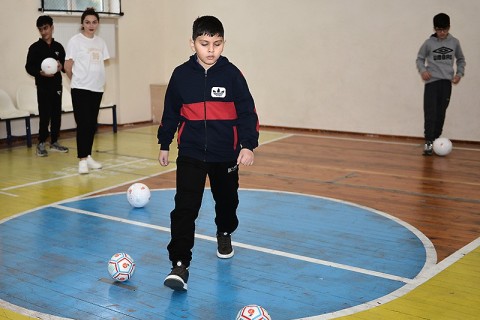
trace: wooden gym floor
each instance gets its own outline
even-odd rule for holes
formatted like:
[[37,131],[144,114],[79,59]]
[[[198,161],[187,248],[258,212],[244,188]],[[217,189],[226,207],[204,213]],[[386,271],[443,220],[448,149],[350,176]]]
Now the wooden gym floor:
[[[454,151],[446,157],[421,157],[421,140],[379,137],[263,128],[261,132],[261,145],[256,152],[255,165],[240,170],[240,187],[246,190],[269,190],[284,197],[291,195],[304,195],[336,200],[385,214],[393,219],[418,231],[419,238],[425,237],[426,264],[422,271],[395,291],[367,302],[305,317],[311,319],[479,319],[480,308],[480,145],[454,142]],[[46,158],[36,158],[35,149],[19,145],[0,148],[0,201],[0,227],[43,208],[67,208],[61,203],[124,193],[130,184],[136,181],[144,182],[153,190],[170,190],[175,187],[175,151],[171,156],[172,164],[165,168],[159,166],[157,160],[156,125],[122,126],[116,134],[104,129],[96,137],[94,158],[105,164],[103,169],[84,176],[77,175],[75,140],[71,133],[66,133],[61,141],[71,149],[69,154],[52,153]],[[12,293],[0,295],[0,319],[60,319],[69,318],[46,312],[38,312],[13,302],[28,294],[20,288],[15,299]],[[5,260],[9,250],[6,230],[0,237],[0,266],[5,267],[11,263]],[[332,249],[340,252],[346,244],[342,238],[346,233],[339,233],[328,242]],[[304,209],[302,197],[290,204],[300,220]],[[290,229],[292,225],[280,226],[282,238],[303,231]],[[268,307],[273,319],[289,319],[285,314],[279,313],[274,305]],[[0,292],[7,292],[12,284],[4,278],[0,282]],[[397,254],[401,243],[388,243],[391,253]],[[385,251],[382,255],[384,265],[396,258]],[[324,293],[331,300],[335,300],[337,292],[333,289]],[[195,252],[192,268],[196,258],[202,264],[201,252]],[[334,228],[340,228],[355,222],[347,220]],[[264,222],[265,237],[269,237],[269,224]],[[166,249],[160,248],[160,252],[166,260]],[[173,319],[174,317],[158,315],[159,319]],[[322,243],[317,243],[317,251],[323,251]],[[193,318],[204,319],[199,314],[189,315]],[[189,281],[195,289],[195,277]],[[349,290],[339,284],[337,290]],[[258,208],[259,214],[268,208]],[[378,250],[386,244],[380,241]],[[321,219],[311,223],[323,224]],[[297,238],[299,248],[303,240]],[[241,251],[233,259],[240,259]],[[162,276],[169,270],[161,270]]]

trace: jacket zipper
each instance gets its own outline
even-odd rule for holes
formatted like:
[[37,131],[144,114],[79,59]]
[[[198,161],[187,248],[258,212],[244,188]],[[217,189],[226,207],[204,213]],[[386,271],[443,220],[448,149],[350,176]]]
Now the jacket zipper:
[[207,85],[207,70],[205,70],[204,75],[204,121],[205,135],[204,154],[204,161],[206,161],[206,156],[208,143],[207,126],[207,116],[206,114],[207,110],[206,105],[206,101],[207,91],[206,93]]

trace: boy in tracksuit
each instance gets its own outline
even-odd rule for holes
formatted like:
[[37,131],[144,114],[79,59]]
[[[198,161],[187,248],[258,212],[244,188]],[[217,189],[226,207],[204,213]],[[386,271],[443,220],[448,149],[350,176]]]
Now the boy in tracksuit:
[[221,22],[213,16],[203,16],[194,20],[191,46],[195,54],[186,62],[176,68],[171,77],[166,92],[163,116],[157,135],[160,146],[159,161],[162,166],[168,166],[169,147],[177,130],[178,155],[177,162],[175,207],[171,213],[171,240],[167,247],[172,265],[172,270],[163,283],[174,290],[187,290],[187,284],[194,243],[195,223],[201,204],[207,176],[209,177],[212,195],[215,201],[215,219],[218,250],[216,255],[220,258],[231,258],[234,254],[231,242],[231,235],[236,229],[239,223],[237,217],[239,179],[238,172],[240,164],[250,166],[254,161],[254,149],[258,146],[259,126],[253,98],[249,91],[247,83],[241,72],[225,57],[221,56],[224,46],[224,30]]
[[[430,36],[423,44],[418,53],[416,61],[417,68],[422,78],[425,82],[424,99],[424,137],[425,135],[424,155],[433,155],[433,141],[439,137],[442,132],[446,114],[446,110],[449,104],[452,88],[452,84],[458,84],[464,75],[465,67],[465,59],[458,39],[449,34],[450,24],[450,19],[448,15],[441,13],[435,16],[433,20],[435,33]],[[454,68],[454,63],[456,63],[456,74]]]
[[[44,15],[37,18],[36,25],[40,34],[41,38],[29,47],[25,67],[27,72],[34,77],[37,89],[37,96],[39,115],[39,129],[38,144],[36,150],[36,154],[41,157],[49,156],[46,147],[46,141],[49,135],[49,124],[50,126],[50,150],[64,153],[68,152],[68,148],[58,143],[61,124],[62,82],[61,72],[65,61],[65,51],[62,45],[54,40],[53,35],[54,28],[53,24],[53,20],[50,16]],[[41,62],[47,58],[54,58],[57,62],[57,72],[52,75],[44,73],[41,69]]]

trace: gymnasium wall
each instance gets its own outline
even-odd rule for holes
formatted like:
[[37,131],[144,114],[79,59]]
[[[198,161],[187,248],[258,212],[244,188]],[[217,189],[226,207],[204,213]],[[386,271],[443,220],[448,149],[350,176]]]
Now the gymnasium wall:
[[[118,103],[119,123],[132,123],[151,120],[150,85],[167,83],[173,68],[187,59],[191,52],[189,45],[192,21],[198,16],[208,14],[217,15],[224,22],[226,43],[224,54],[243,71],[256,101],[261,124],[275,126],[318,129],[375,134],[418,137],[423,136],[423,84],[415,68],[415,58],[420,45],[432,32],[432,18],[436,13],[445,12],[451,16],[451,34],[460,39],[467,62],[465,78],[454,88],[443,135],[456,140],[480,141],[480,92],[477,88],[480,81],[480,39],[477,34],[480,29],[480,2],[473,0],[421,0],[388,1],[382,0],[281,0],[244,1],[218,0],[205,1],[185,0],[152,0],[124,1],[121,6],[126,15],[118,19],[104,18],[101,22],[116,23],[116,56],[107,65],[108,78],[106,99]],[[28,46],[39,37],[34,23],[38,15],[36,0],[2,0],[4,17],[0,23],[2,49],[0,55],[0,86],[14,98],[16,86],[23,81],[33,81],[23,69]],[[4,123],[0,123],[0,139],[5,137]],[[14,128],[23,133],[22,122],[17,122]],[[64,128],[75,126],[73,122],[64,121]],[[60,18],[79,22],[79,17]],[[108,118],[108,113],[101,116]]]

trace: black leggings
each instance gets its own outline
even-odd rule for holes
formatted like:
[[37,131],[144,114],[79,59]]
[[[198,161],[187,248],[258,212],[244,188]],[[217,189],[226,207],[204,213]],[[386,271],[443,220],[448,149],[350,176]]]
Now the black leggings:
[[443,130],[443,127],[446,115],[446,111],[449,104],[452,90],[452,84],[450,80],[440,80],[425,84],[424,97],[424,133],[426,141],[433,141],[441,135]]
[[96,92],[80,89],[72,89],[71,91],[74,116],[77,126],[76,134],[77,150],[77,154],[78,158],[85,158],[89,155],[91,155],[94,138],[97,127],[97,121],[101,100],[102,100],[103,92]]
[[215,221],[217,228],[216,233],[224,233],[222,232],[232,233],[238,226],[238,220],[236,212],[239,203],[238,194],[239,182],[238,169],[236,166],[236,161],[216,163],[208,163],[198,160],[186,157],[178,157],[177,162],[177,169],[176,173],[177,187],[175,198],[175,209],[170,213],[171,221],[171,240],[168,246],[169,258],[173,264],[178,261],[182,261],[184,265],[189,266],[192,256],[192,249],[194,245],[195,221],[198,216],[202,201],[207,176],[208,174],[212,193],[215,203]]

